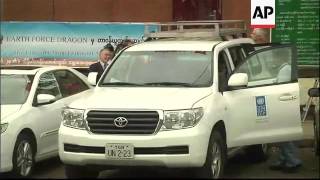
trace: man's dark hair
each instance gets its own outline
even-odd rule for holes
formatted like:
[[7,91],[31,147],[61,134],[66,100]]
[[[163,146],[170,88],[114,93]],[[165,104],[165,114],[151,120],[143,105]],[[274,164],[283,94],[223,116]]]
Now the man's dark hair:
[[129,39],[126,39],[122,41],[122,43],[124,46],[128,46],[129,44],[133,44],[133,41]]
[[114,46],[113,48],[112,44],[109,43],[107,44],[103,47],[103,49],[107,49],[112,52],[114,52]]
[[130,45],[128,44],[133,44],[133,41],[129,39],[126,39],[124,40],[120,43],[118,44],[116,48],[115,53],[116,54],[122,50],[124,48],[128,46]]

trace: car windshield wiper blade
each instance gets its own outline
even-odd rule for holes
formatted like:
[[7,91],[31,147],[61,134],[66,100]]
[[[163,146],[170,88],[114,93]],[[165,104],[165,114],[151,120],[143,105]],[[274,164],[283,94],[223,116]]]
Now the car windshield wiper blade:
[[158,85],[162,86],[160,85],[169,86],[177,86],[192,87],[196,85],[194,85],[189,83],[175,82],[151,82],[149,83],[144,83],[144,85]]
[[117,85],[132,86],[143,86],[140,84],[135,83],[123,82],[109,82],[107,83],[103,83],[100,85]]

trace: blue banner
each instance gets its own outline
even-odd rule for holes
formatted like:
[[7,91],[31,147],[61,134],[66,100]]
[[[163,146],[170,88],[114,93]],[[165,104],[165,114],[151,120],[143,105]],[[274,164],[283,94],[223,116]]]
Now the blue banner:
[[[55,59],[63,59],[68,60],[72,59],[83,60],[89,60],[94,61],[98,59],[98,53],[101,48],[110,42],[114,47],[124,39],[130,39],[135,42],[141,42],[144,34],[145,24],[141,23],[71,23],[39,22],[1,22],[1,62],[4,59],[20,58],[30,59],[34,58]],[[151,26],[151,30],[156,31],[157,26]]]

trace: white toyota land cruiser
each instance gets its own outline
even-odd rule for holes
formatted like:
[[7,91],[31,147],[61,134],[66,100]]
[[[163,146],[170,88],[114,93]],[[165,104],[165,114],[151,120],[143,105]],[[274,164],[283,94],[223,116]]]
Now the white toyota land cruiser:
[[[272,44],[256,45],[249,38],[239,38],[226,41],[215,39],[214,32],[222,37],[232,31],[222,28],[223,22],[213,22],[214,31],[206,29],[200,33],[182,29],[188,24],[177,24],[179,31],[159,32],[150,35],[154,40],[134,45],[124,50],[115,57],[112,63],[104,73],[94,89],[86,92],[83,97],[71,103],[62,113],[63,122],[59,131],[59,155],[64,164],[67,177],[91,176],[95,177],[99,175],[98,167],[153,166],[192,168],[206,177],[214,178],[221,177],[228,154],[239,147],[245,146],[251,157],[264,158],[265,152],[264,144],[292,140],[302,139],[302,130],[299,105],[299,88],[297,80],[296,49],[289,45],[276,45]],[[90,74],[88,80],[95,85],[95,74]],[[202,27],[207,27],[210,23],[201,23]],[[213,38],[204,36],[210,34]],[[191,38],[196,36],[200,38]]]

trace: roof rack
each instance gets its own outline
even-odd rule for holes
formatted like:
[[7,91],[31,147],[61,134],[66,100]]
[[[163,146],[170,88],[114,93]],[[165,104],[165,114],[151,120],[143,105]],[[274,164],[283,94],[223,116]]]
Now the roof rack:
[[[244,20],[229,20],[211,21],[207,21],[181,21],[165,23],[153,24],[146,24],[145,29],[144,37],[148,39],[176,38],[198,38],[203,37],[201,38],[227,39],[231,39],[241,37],[247,37],[247,28]],[[157,32],[150,31],[150,27],[155,25],[157,26]]]

